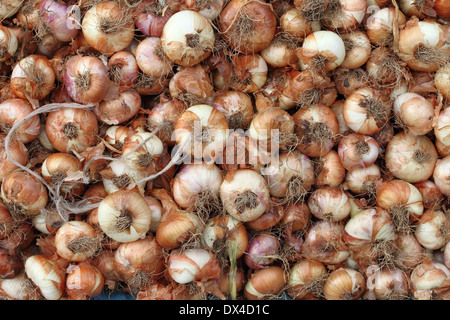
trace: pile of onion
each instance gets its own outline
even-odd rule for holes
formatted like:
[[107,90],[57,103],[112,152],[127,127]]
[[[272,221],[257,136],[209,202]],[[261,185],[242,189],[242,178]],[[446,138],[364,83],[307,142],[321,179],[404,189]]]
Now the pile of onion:
[[450,8],[446,0],[30,0],[0,0],[0,300],[99,300],[123,295],[132,300],[419,300],[450,299]]

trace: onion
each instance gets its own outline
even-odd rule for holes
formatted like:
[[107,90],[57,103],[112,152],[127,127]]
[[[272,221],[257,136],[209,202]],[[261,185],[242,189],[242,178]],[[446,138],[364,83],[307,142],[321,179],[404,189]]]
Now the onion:
[[231,0],[220,13],[219,22],[219,29],[224,39],[230,48],[244,54],[254,54],[261,51],[268,46],[274,37],[276,32],[277,20],[276,16],[272,9],[271,4],[254,0]]
[[83,262],[69,268],[72,269],[68,273],[66,279],[66,291],[68,295],[70,300],[86,300],[94,298],[100,295],[104,287],[104,277],[100,270],[99,270],[89,262]]
[[55,88],[55,73],[49,61],[45,56],[33,54],[22,59],[15,65],[11,75],[11,91],[17,96],[22,99],[27,99],[27,97],[37,100],[41,100],[47,96]]
[[213,107],[217,109],[223,113],[227,119],[227,121],[229,128],[234,130],[239,129],[246,129],[250,123],[254,115],[253,103],[249,95],[243,92],[239,91],[229,90],[215,97],[213,103]]
[[[161,37],[161,43],[163,51],[169,60],[176,64],[183,66],[192,66],[206,59],[210,54],[215,42],[214,31],[209,20],[201,14],[197,12],[188,10],[182,10],[171,16],[164,26]],[[178,27],[180,24],[185,26],[182,30]]]
[[202,281],[202,282],[213,279],[219,279],[221,275],[221,267],[217,258],[214,253],[204,249],[187,249],[183,251],[177,250],[171,251],[167,264],[167,271],[170,277],[176,282],[180,284],[185,284],[194,281]]
[[314,169],[315,179],[314,186],[318,188],[325,186],[338,187],[344,179],[346,174],[346,171],[342,164],[342,163],[338,154],[335,150],[332,150],[327,153],[321,157],[317,159],[314,163]]
[[8,60],[9,58],[15,54],[18,48],[18,40],[16,36],[12,30],[4,26],[0,26],[0,43],[2,46],[2,50],[0,53],[0,62],[3,62]]
[[188,106],[200,104],[210,104],[213,93],[213,85],[205,67],[199,64],[195,65],[196,66],[179,67],[178,72],[169,80],[169,91],[172,98],[182,101]]
[[346,52],[345,57],[343,61],[340,66],[341,68],[352,69],[358,68],[363,66],[367,61],[370,55],[372,49],[370,41],[366,32],[356,30],[351,32],[340,35],[343,40]]
[[418,18],[411,18],[406,25],[400,32],[398,42],[399,57],[406,62],[409,68],[416,71],[420,71],[433,72],[437,70],[448,61],[448,57],[450,53],[450,46],[447,44],[448,34],[447,28],[435,21],[418,21]]
[[397,12],[394,7],[386,7],[382,8],[369,16],[365,23],[365,28],[370,42],[376,46],[387,46],[391,45],[394,39],[393,34],[395,25],[401,27],[405,24],[407,20],[404,14],[400,11]]
[[342,164],[345,169],[349,170],[359,168],[366,168],[374,164],[377,159],[380,152],[380,147],[374,138],[367,136],[355,133],[351,133],[341,138],[338,145],[338,154],[340,158]]
[[148,37],[143,40],[137,45],[135,55],[137,64],[140,70],[146,74],[153,77],[164,77],[168,75],[172,70],[173,64],[168,60],[163,51],[161,44],[161,39],[158,37]]
[[64,84],[67,92],[74,101],[82,104],[97,103],[105,99],[109,99],[117,97],[119,86],[109,79],[108,69],[105,63],[97,57],[89,56],[76,55],[69,58],[66,63],[66,69],[64,79]]
[[11,214],[16,217],[37,215],[47,204],[48,200],[47,190],[40,180],[25,171],[16,171],[7,175],[3,180],[1,186],[1,198]]
[[55,261],[50,259],[43,255],[33,255],[26,259],[25,264],[25,271],[26,275],[39,290],[44,298],[48,300],[59,300],[63,295],[65,291],[65,279],[66,281],[65,269]]
[[275,266],[271,266],[261,269],[255,270],[250,276],[245,285],[244,290],[245,297],[249,300],[264,300],[270,297],[277,296],[282,290],[285,286],[287,282],[288,275],[281,267]]
[[294,121],[292,116],[286,111],[279,108],[269,108],[256,113],[251,121],[248,132],[250,138],[258,143],[258,147],[268,151],[275,150],[279,148],[283,148],[288,146],[295,145],[296,139],[294,132]]
[[363,275],[358,271],[348,268],[340,268],[335,270],[330,273],[325,281],[323,289],[323,294],[326,300],[355,300],[359,298],[364,292],[366,288],[366,281]]
[[440,67],[435,73],[434,80],[434,84],[438,91],[442,93],[442,94],[446,99],[450,99],[450,90],[447,84],[450,78],[449,73],[450,67],[450,63],[445,64],[445,65]]
[[393,108],[394,114],[400,125],[402,127],[408,132],[415,135],[424,135],[432,130],[435,118],[434,105],[422,96],[415,93],[407,92],[396,97]]
[[399,83],[409,80],[411,76],[405,62],[401,61],[391,47],[377,47],[373,49],[366,63],[366,69],[372,81],[377,84],[379,89],[390,89],[398,87]]
[[319,219],[336,222],[341,221],[347,218],[350,214],[351,206],[348,196],[341,190],[337,188],[331,187],[321,187],[323,188],[316,189],[311,195],[308,200],[308,206],[314,216]]
[[250,54],[240,54],[233,56],[233,60],[232,63],[233,67],[230,87],[235,90],[250,93],[255,92],[263,87],[267,79],[268,67],[267,63],[264,59],[262,53]]
[[[359,89],[367,87],[370,85],[370,79],[368,74],[366,70],[362,68],[347,69],[339,68],[333,71],[333,77],[337,91],[341,94],[346,98]],[[354,59],[351,60],[354,61]]]
[[342,112],[343,112],[344,121],[350,129],[357,133],[365,135],[371,135],[380,131],[388,122],[391,112],[391,104],[388,97],[387,97],[378,90],[368,87],[364,87],[357,90],[350,94],[345,101]]
[[302,154],[298,151],[295,150],[291,152],[282,152],[274,163],[270,163],[263,171],[265,177],[267,181],[271,196],[282,198],[284,203],[292,202],[296,202],[304,198],[314,182],[314,171],[313,164],[309,157]]
[[84,191],[84,186],[82,183],[81,178],[76,178],[82,170],[82,162],[76,157],[67,153],[60,153],[56,152],[49,155],[43,162],[41,168],[41,174],[44,179],[50,186],[59,188],[59,191],[64,198],[73,198],[81,195]]
[[415,136],[402,130],[394,136],[388,144],[385,153],[385,160],[386,166],[394,176],[407,182],[415,183],[427,180],[432,176],[436,163],[438,159],[438,155],[435,147],[431,140],[426,136]]
[[450,194],[450,178],[449,174],[450,162],[450,155],[440,159],[438,159],[434,168],[433,173],[433,179],[437,186],[444,196],[448,197]]
[[346,260],[350,256],[350,252],[347,247],[344,241],[344,235],[345,233],[343,224],[339,222],[328,221],[324,220],[317,220],[308,230],[304,237],[303,250],[305,257],[327,264],[338,264]]
[[303,259],[298,261],[291,267],[287,284],[287,292],[290,297],[296,300],[316,300],[323,296],[323,285],[328,275],[326,267],[320,262],[312,260]]
[[418,300],[431,300],[434,294],[438,295],[443,288],[444,291],[448,291],[448,282],[449,270],[443,264],[431,261],[432,260],[428,259],[423,262],[414,268],[412,272],[410,277],[411,281],[411,290],[415,299]]
[[264,230],[269,229],[275,226],[284,218],[285,214],[284,207],[281,205],[275,204],[270,206],[268,210],[262,214],[259,218],[245,223],[246,228],[249,230],[255,230],[260,231]]
[[117,3],[113,1],[103,1],[93,6],[84,14],[82,22],[82,32],[86,41],[91,47],[108,56],[124,49],[132,42],[134,34],[134,24],[131,14]]
[[202,232],[202,242],[206,248],[217,253],[219,257],[223,254],[230,259],[238,259],[245,254],[248,246],[248,233],[243,223],[228,215],[218,215],[209,220]]
[[379,207],[372,207],[358,213],[346,222],[344,239],[350,250],[357,254],[357,259],[360,266],[366,266],[372,264],[379,264],[382,266],[388,265],[390,266],[395,265],[395,256],[391,255],[395,251],[393,243],[396,237],[395,227],[390,215],[387,211]]
[[81,152],[85,151],[88,147],[94,146],[96,142],[96,135],[98,132],[98,123],[95,114],[89,110],[69,108],[49,112],[46,119],[45,130],[49,141],[54,148],[60,152],[70,153],[71,151]]
[[278,252],[280,248],[280,243],[277,237],[269,233],[261,233],[249,240],[247,251],[244,257],[244,261],[249,268],[254,269],[261,269],[266,267],[272,264],[276,260]]
[[51,31],[58,40],[64,42],[68,42],[74,40],[78,34],[79,30],[80,20],[79,22],[80,17],[77,17],[74,10],[69,10],[70,7],[64,3],[59,2],[51,0],[43,0],[40,5],[40,10],[39,12],[43,22]]
[[344,60],[346,52],[344,43],[341,37],[336,32],[322,30],[320,31],[316,31],[307,36],[303,42],[302,47],[298,49],[298,56],[303,69],[309,68],[315,71],[326,72],[333,70],[340,66]]
[[168,20],[173,14],[177,9],[174,4],[171,4],[170,1],[166,1],[146,0],[142,0],[139,4],[135,10],[134,14],[135,16],[134,21],[135,25],[139,31],[146,35],[150,37],[161,37],[162,31],[164,26]]
[[437,250],[443,248],[449,239],[449,224],[448,219],[444,212],[433,208],[431,208],[425,211],[417,223],[414,233],[415,236],[421,245],[427,249],[433,250]]
[[223,152],[228,134],[228,125],[224,114],[208,105],[201,104],[190,107],[179,116],[175,123],[174,136],[175,140],[179,146],[181,146],[183,151],[190,155],[195,159],[199,160],[202,159],[206,162],[214,162],[220,155]]
[[450,155],[450,108],[442,109],[436,119],[436,121],[433,132],[436,138],[436,143],[435,141],[436,148],[439,154],[444,157]]
[[160,138],[162,142],[168,145],[173,146],[175,143],[173,134],[175,126],[176,121],[181,114],[186,110],[186,105],[182,101],[175,99],[170,99],[162,95],[158,104],[153,107],[148,113],[147,118],[147,129],[153,132],[158,129],[156,135]]
[[270,44],[260,52],[261,55],[268,65],[274,68],[281,67],[291,66],[295,66],[297,61],[296,50],[298,46],[298,40],[294,37],[288,33],[281,33],[276,35]]
[[419,191],[421,193],[423,202],[424,208],[430,208],[434,206],[436,204],[441,203],[442,200],[443,202],[444,197],[442,193],[434,181],[430,180],[426,180],[415,184],[414,185]]
[[141,107],[141,96],[134,90],[127,90],[120,93],[116,99],[106,100],[102,101],[94,107],[93,111],[97,117],[100,122],[111,125],[117,125],[125,122],[129,120],[135,116],[139,111]]
[[141,289],[161,278],[165,269],[163,249],[157,242],[154,236],[150,234],[137,240],[120,244],[116,250],[114,256],[114,264],[115,268],[119,274],[119,277],[129,285],[132,290]]
[[211,20],[212,21],[219,17],[220,13],[222,10],[225,2],[224,0],[212,1],[200,1],[190,0],[186,0],[184,1],[183,2],[187,9],[197,11],[207,18]]
[[349,190],[355,194],[360,195],[367,195],[372,196],[375,194],[379,184],[382,182],[381,172],[380,167],[375,164],[364,168],[357,168],[351,169],[347,172],[345,180],[347,186]]
[[185,166],[179,171],[171,181],[172,194],[175,201],[181,208],[191,210],[200,215],[205,214],[207,218],[210,214],[215,214],[219,211],[221,206],[219,196],[220,187],[223,179],[221,170],[214,164],[198,163],[192,163]]
[[314,31],[320,30],[320,24],[315,23],[308,21],[302,13],[298,8],[292,8],[285,11],[280,17],[280,26],[283,31],[295,37],[299,41],[303,41],[305,37]]
[[366,286],[369,295],[373,295],[376,300],[406,300],[409,296],[409,278],[407,274],[399,269],[391,268],[380,268],[374,264],[373,266],[369,266],[367,273],[367,281]]
[[340,0],[342,1],[336,1],[335,6],[326,13],[324,19],[322,20],[325,25],[326,26],[331,29],[338,29],[344,31],[352,30],[358,27],[362,22],[366,12],[367,6],[367,0],[358,0],[346,1]]
[[144,198],[137,192],[125,190],[120,190],[107,195],[100,203],[98,210],[98,219],[101,230],[108,236],[114,240],[121,242],[130,242],[135,241],[145,235],[149,230],[152,216],[151,211]]
[[158,244],[166,250],[174,249],[180,247],[182,243],[189,240],[192,236],[194,234],[200,230],[201,220],[197,215],[180,209],[169,193],[163,189],[162,189],[152,191],[152,196],[161,202],[162,208],[162,215],[161,220],[155,234]]
[[0,103],[0,129],[7,134],[12,127],[17,123],[21,121],[24,122],[14,131],[15,139],[25,144],[33,141],[39,136],[41,129],[41,123],[39,115],[29,116],[30,113],[34,111],[32,105],[27,100],[19,99],[10,99]]
[[339,125],[336,117],[330,107],[320,104],[308,106],[310,107],[300,109],[292,116],[295,124],[295,133],[297,134],[299,141],[296,148],[304,154],[310,157],[321,157],[330,151],[333,147],[336,141],[336,137],[339,131]]
[[117,83],[120,87],[128,89],[133,86],[138,76],[139,71],[139,67],[137,63],[136,58],[132,53],[125,51],[119,51],[112,55],[109,59],[107,65],[110,78],[113,82]]
[[59,256],[69,261],[79,262],[92,258],[100,248],[100,235],[91,225],[84,221],[68,221],[61,226],[56,232],[55,237],[55,241],[56,251]]
[[384,182],[379,187],[376,193],[377,199],[377,206],[388,211],[391,216],[397,231],[407,233],[411,232],[412,225],[420,219],[424,211],[422,196],[418,189],[413,185],[405,181],[397,179]]
[[231,171],[226,174],[220,188],[220,198],[222,201],[224,208],[228,213],[239,221],[246,222],[254,220],[258,218],[268,209],[270,198],[270,192],[267,183],[262,175],[255,171],[250,169],[240,169],[235,171]]

